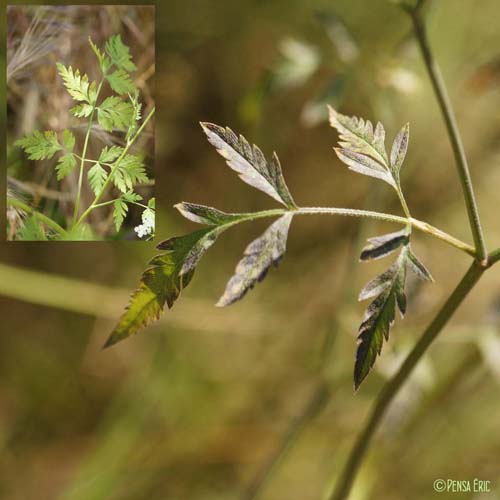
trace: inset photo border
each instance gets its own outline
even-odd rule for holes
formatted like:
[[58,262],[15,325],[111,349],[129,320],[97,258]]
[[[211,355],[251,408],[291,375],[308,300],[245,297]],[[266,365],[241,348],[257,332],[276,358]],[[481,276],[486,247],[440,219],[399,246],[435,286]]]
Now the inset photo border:
[[7,141],[7,241],[112,240],[145,240],[154,238],[155,228],[154,116],[155,112],[154,86],[155,64],[155,5],[117,5],[21,6],[7,6]]

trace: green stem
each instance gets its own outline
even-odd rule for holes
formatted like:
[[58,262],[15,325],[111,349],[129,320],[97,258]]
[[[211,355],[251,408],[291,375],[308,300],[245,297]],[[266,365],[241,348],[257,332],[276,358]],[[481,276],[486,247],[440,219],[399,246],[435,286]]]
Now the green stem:
[[81,194],[83,182],[83,178],[85,158],[88,146],[93,119],[94,114],[97,107],[97,100],[105,79],[103,74],[103,77],[100,82],[97,88],[96,94],[95,101],[93,105],[92,110],[89,116],[89,121],[86,133],[84,144],[82,151],[79,174],[77,192],[74,209],[73,220],[72,225],[74,226],[78,217]]
[[414,30],[430,79],[444,119],[453,151],[462,188],[476,250],[477,258],[484,266],[487,254],[476,200],[466,156],[453,109],[440,69],[432,54],[425,27],[420,15],[423,2],[419,2],[417,9],[407,9],[413,22]]
[[488,266],[491,266],[499,261],[500,261],[500,248],[498,248],[490,253],[488,259]]
[[[291,211],[297,215],[335,215],[374,219],[389,222],[393,222],[405,225],[409,225],[423,232],[435,237],[460,250],[474,257],[476,255],[474,247],[425,222],[413,218],[409,218],[378,212],[363,210],[341,208],[329,207],[303,207]],[[255,213],[237,214],[242,217],[234,223],[261,218],[279,216],[283,215],[289,211],[285,209],[274,209]]]
[[417,343],[394,376],[384,387],[377,399],[371,414],[356,441],[338,481],[335,489],[327,500],[343,500],[347,498],[358,469],[364,458],[370,443],[388,407],[397,393],[428,348],[438,335],[478,281],[486,269],[474,262]]
[[79,219],[76,223],[76,226],[79,226],[92,210],[96,208],[100,199],[103,195],[107,187],[111,181],[120,163],[145,127],[153,115],[155,111],[155,107],[153,107],[133,137],[127,141],[127,144],[119,158],[116,161],[106,180],[98,194],[95,197],[91,205],[87,208]]
[[66,236],[67,232],[57,223],[48,217],[41,213],[35,210],[28,205],[17,199],[8,197],[7,200],[7,206],[19,209],[29,214],[36,216],[39,220],[62,236]]

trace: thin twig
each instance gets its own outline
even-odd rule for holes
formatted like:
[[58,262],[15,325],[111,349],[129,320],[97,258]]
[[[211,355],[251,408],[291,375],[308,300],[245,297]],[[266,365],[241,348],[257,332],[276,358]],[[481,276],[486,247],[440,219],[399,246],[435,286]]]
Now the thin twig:
[[462,188],[478,259],[485,265],[487,254],[477,205],[467,160],[451,102],[438,64],[432,54],[425,27],[420,14],[422,2],[419,3],[416,9],[407,9],[413,22],[414,30],[430,79],[444,119],[453,151]]

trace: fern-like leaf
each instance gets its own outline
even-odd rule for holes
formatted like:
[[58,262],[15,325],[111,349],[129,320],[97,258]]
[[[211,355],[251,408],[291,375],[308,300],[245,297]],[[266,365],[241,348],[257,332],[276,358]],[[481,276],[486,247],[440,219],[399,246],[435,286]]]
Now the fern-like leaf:
[[106,75],[106,79],[107,79],[112,89],[118,94],[122,95],[135,92],[136,88],[131,78],[128,73],[121,69],[119,69],[110,74]]
[[369,282],[359,294],[359,301],[374,299],[366,311],[358,333],[358,346],[355,363],[354,378],[355,390],[358,388],[373,366],[377,357],[381,352],[384,339],[388,340],[390,330],[395,319],[396,308],[400,310],[401,316],[405,315],[407,304],[405,289],[405,284],[408,269],[414,273],[421,279],[428,281],[433,281],[431,274],[413,253],[410,246],[408,228],[400,231],[368,239],[369,245],[362,250],[361,260],[377,259],[387,255],[402,247],[397,259],[389,269]]
[[119,231],[127,214],[128,210],[128,204],[120,198],[114,201],[113,208],[113,219],[115,224],[115,228],[117,232]]
[[16,141],[14,145],[22,148],[31,160],[38,160],[49,159],[53,157],[55,153],[63,149],[58,140],[56,133],[52,131],[46,131],[42,133],[38,131],[34,131],[33,133],[22,138]]
[[263,280],[272,265],[277,266],[285,254],[288,231],[294,214],[289,213],[284,215],[272,224],[261,236],[250,243],[244,252],[244,256],[237,265],[235,273],[228,283],[225,291],[222,297],[218,300],[217,306],[221,307],[229,305],[243,298],[247,292],[255,286],[255,284]]
[[76,158],[71,152],[60,157],[56,166],[57,180],[61,180],[69,175],[75,168],[77,163]]
[[116,96],[110,96],[103,101],[97,108],[98,115],[98,122],[104,130],[111,132],[115,129],[126,129],[132,122],[134,120],[135,112],[134,108],[131,103],[124,101]]
[[147,325],[160,317],[166,303],[169,310],[178,298],[181,292],[190,282],[193,276],[196,265],[202,256],[215,241],[218,235],[223,231],[223,227],[206,228],[184,236],[172,238],[161,243],[158,247],[163,253],[155,257],[149,262],[149,266],[143,274],[139,288],[134,293],[131,298],[127,309],[105,344],[106,348],[134,334]]
[[99,163],[95,163],[89,170],[87,175],[90,186],[95,195],[98,195],[105,183],[108,176],[107,172]]
[[406,299],[404,290],[406,274],[407,247],[404,247],[393,265],[387,271],[368,283],[360,294],[360,300],[365,300],[369,298],[375,298],[366,311],[359,329],[358,340],[354,372],[354,385],[356,390],[372,368],[377,357],[381,352],[384,339],[388,340],[390,330],[394,322],[396,305],[403,316],[406,310]]
[[214,208],[202,205],[184,202],[175,205],[175,208],[186,218],[196,223],[208,225],[221,225],[243,220],[242,219],[246,216],[239,214],[229,214]]
[[200,123],[209,141],[226,160],[229,167],[238,173],[241,179],[248,184],[264,192],[290,209],[297,208],[283,177],[280,162],[275,152],[270,161],[266,160],[261,150],[255,145],[251,146],[243,136],[237,136],[230,128],[226,128],[210,123]]
[[361,174],[381,179],[391,185],[394,189],[399,190],[399,174],[407,152],[409,137],[409,124],[405,125],[397,135],[392,146],[390,160],[387,154],[385,144],[386,131],[380,122],[374,127],[370,121],[355,117],[349,117],[341,114],[329,106],[330,125],[338,130],[340,148],[334,148],[339,159],[349,167],[349,169]]
[[66,88],[68,92],[74,100],[86,102],[91,105],[93,105],[96,99],[92,99],[93,93],[87,75],[81,75],[78,69],[74,72],[71,66],[66,67],[61,63],[57,63],[57,67]]
[[117,67],[124,70],[129,72],[137,69],[134,63],[132,62],[132,58],[129,49],[123,42],[120,35],[111,36],[105,44],[105,48],[106,52],[110,58],[112,63]]

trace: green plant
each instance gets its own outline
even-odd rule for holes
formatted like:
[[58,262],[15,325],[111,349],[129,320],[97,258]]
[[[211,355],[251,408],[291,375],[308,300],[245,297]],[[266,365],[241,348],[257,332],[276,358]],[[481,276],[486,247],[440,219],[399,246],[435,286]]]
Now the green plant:
[[[400,178],[409,140],[409,126],[404,126],[396,137],[388,154],[385,145],[384,126],[361,119],[347,117],[330,108],[330,122],[340,135],[340,147],[336,149],[337,157],[353,171],[382,180],[393,188],[402,206],[403,216],[347,208],[299,207],[287,189],[276,153],[267,161],[259,148],[251,145],[241,136],[237,136],[230,129],[203,122],[202,127],[209,140],[243,181],[271,196],[285,207],[253,213],[224,213],[212,207],[182,202],[175,207],[187,218],[208,227],[187,235],[166,240],[157,247],[163,252],[152,259],[144,273],[138,290],[132,295],[129,306],[106,342],[107,347],[135,333],[161,315],[165,306],[171,308],[183,289],[190,283],[199,260],[225,230],[240,223],[268,217],[279,217],[264,233],[247,247],[218,304],[224,307],[240,299],[257,283],[264,278],[271,267],[278,264],[285,254],[288,231],[294,216],[320,214],[351,216],[383,220],[403,226],[401,230],[369,239],[369,244],[360,252],[363,261],[381,258],[398,251],[398,255],[387,271],[374,279],[360,293],[360,300],[372,299],[360,326],[358,347],[354,371],[354,387],[358,388],[371,369],[394,322],[397,309],[403,315],[406,309],[405,282],[407,270],[424,280],[432,281],[431,274],[415,255],[411,247],[414,229],[428,234],[468,254],[473,260],[468,270],[394,376],[383,389],[347,460],[346,466],[337,478],[335,490],[327,497],[336,500],[347,498],[353,481],[381,419],[396,394],[425,352],[484,273],[500,260],[500,249],[487,253],[470,174],[454,115],[437,65],[430,50],[422,18],[423,1],[411,6],[406,2],[401,6],[410,14],[427,69],[445,121],[456,161],[474,242],[472,246],[412,216],[404,197]],[[313,403],[307,414],[316,412],[316,407]]]
[[[120,35],[114,35],[107,40],[102,51],[89,37],[89,44],[98,61],[100,70],[100,82],[89,81],[88,75],[57,62],[58,72],[70,96],[77,104],[69,111],[73,117],[87,119],[87,127],[80,154],[75,150],[76,140],[74,135],[68,128],[59,133],[49,130],[43,132],[35,131],[13,143],[24,150],[30,160],[47,160],[59,155],[55,170],[59,182],[77,170],[78,178],[72,219],[67,228],[63,228],[54,221],[49,224],[46,218],[12,197],[7,199],[7,204],[31,215],[16,236],[20,239],[79,239],[92,237],[92,230],[85,222],[92,211],[109,205],[112,209],[115,231],[119,232],[131,204],[143,207],[142,224],[135,229],[140,237],[154,237],[154,197],[145,204],[141,203],[143,197],[135,191],[136,186],[149,181],[141,152],[131,153],[132,147],[156,111],[153,107],[143,120],[139,92],[129,73],[136,70],[128,48],[122,41]],[[93,126],[97,123],[107,133],[119,132],[125,145],[104,146],[96,159],[89,158],[88,149]],[[93,201],[81,212],[81,202],[84,177],[94,195]],[[118,196],[107,201],[100,201],[112,185]],[[104,99],[99,98],[106,81],[113,93]]]

